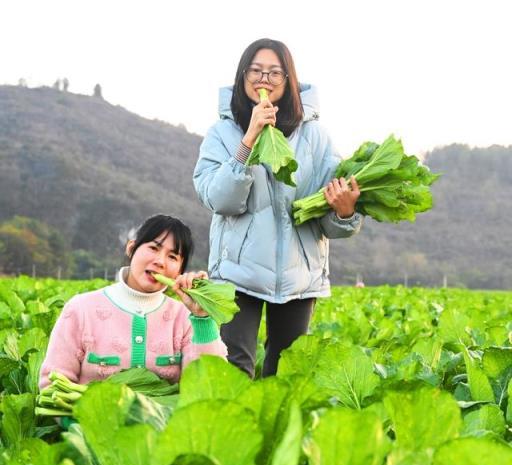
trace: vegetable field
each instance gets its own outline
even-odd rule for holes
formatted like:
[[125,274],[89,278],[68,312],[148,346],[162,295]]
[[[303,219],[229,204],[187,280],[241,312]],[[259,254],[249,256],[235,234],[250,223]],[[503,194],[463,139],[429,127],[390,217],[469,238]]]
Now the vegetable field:
[[[453,289],[428,289],[393,287],[363,288],[334,288],[332,298],[318,300],[310,335],[301,338],[283,354],[277,376],[254,381],[218,357],[205,356],[185,369],[177,395],[174,389],[155,392],[125,376],[126,382],[104,381],[91,384],[72,408],[74,422],[65,430],[51,418],[36,416],[37,378],[50,332],[64,303],[75,293],[102,287],[105,281],[71,282],[22,278],[0,280],[0,464],[47,465],[307,465],[512,465],[512,382],[512,292],[484,292]],[[155,390],[162,388],[156,381]]]

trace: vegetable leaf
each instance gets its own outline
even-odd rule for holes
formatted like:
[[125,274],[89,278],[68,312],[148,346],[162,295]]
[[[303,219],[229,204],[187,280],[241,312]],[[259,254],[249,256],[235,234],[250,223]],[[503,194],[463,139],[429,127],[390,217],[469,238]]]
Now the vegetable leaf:
[[457,437],[462,423],[459,408],[456,401],[449,393],[433,388],[422,387],[411,391],[389,391],[384,398],[384,405],[391,418],[396,439],[394,446],[393,458],[397,460],[392,463],[401,463],[397,458],[406,456],[410,452],[418,454],[433,449],[448,440]]
[[363,168],[354,174],[356,180],[362,184],[369,181],[383,177],[386,174],[390,171],[397,168],[402,160],[403,152],[403,148],[401,142],[390,135],[373,153]]
[[180,383],[180,388],[181,392],[178,405],[179,408],[192,403],[203,400],[234,400],[243,392],[247,390],[250,385],[250,381],[246,374],[236,367],[219,357],[210,355],[202,355],[199,359],[192,361],[184,370]]
[[149,396],[164,396],[173,394],[177,392],[177,384],[171,385],[167,380],[159,378],[159,376],[146,368],[132,368],[123,370],[112,375],[108,378],[109,382],[117,384],[124,384],[134,391]]
[[[373,142],[364,142],[350,158],[341,162],[336,169],[335,177],[349,179],[353,175],[358,183],[361,194],[356,204],[356,211],[369,216],[380,222],[394,223],[405,220],[415,222],[416,214],[431,209],[433,205],[432,196],[429,187],[439,176],[430,172],[428,168],[421,165],[416,157],[404,154],[402,143],[391,135],[380,145]],[[311,219],[324,216],[330,209],[325,197],[323,188],[315,194],[293,202],[293,213],[295,225],[299,225]]]
[[377,465],[382,463],[389,446],[389,442],[384,434],[381,422],[373,412],[359,411],[354,411],[347,409],[336,408],[328,411],[320,418],[318,427],[313,430],[311,437],[305,444],[305,453],[309,458],[312,465],[332,464],[347,465]]
[[[182,290],[187,294],[205,311],[215,320],[218,325],[224,324],[230,321],[239,310],[239,308],[235,301],[235,295],[236,289],[234,285],[230,283],[217,283],[203,279],[194,279],[192,288]],[[159,274],[153,274],[156,280],[169,287],[165,293],[179,300],[179,298],[171,289],[175,282],[174,280]]]
[[[227,465],[254,465],[254,460],[262,445],[262,434],[252,413],[248,410],[234,401],[222,400],[212,400],[210,401],[198,401],[178,409],[170,419],[166,428],[159,436],[151,464],[157,465],[165,465],[173,463],[177,459],[181,457],[182,462],[176,462],[190,464],[209,463]],[[194,456],[194,460],[185,461],[185,456]],[[204,456],[209,462],[202,461]],[[238,425],[234,429],[233,424]]]
[[477,465],[512,465],[512,449],[507,445],[501,443],[489,438],[464,438],[450,441],[444,444],[436,450],[433,461],[433,465],[450,465],[454,464]]
[[[271,125],[266,125],[257,138],[252,148],[250,155],[246,162],[247,166],[264,163],[270,167],[276,179],[292,187],[296,186],[294,175],[293,173],[298,169],[298,164],[295,158],[294,153],[288,143],[287,139],[281,131]],[[266,100],[268,97],[265,89],[259,89],[261,100]]]

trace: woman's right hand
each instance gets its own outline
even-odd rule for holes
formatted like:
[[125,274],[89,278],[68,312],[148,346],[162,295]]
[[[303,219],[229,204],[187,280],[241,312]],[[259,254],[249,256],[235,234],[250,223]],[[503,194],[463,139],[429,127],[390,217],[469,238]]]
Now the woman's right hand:
[[193,279],[208,279],[208,274],[204,271],[199,271],[197,272],[189,272],[179,275],[175,279],[175,284],[172,289],[181,299],[183,303],[194,316],[201,317],[205,317],[209,314],[201,308],[198,303],[193,300],[189,295],[185,293],[183,289],[191,289],[193,286]]
[[278,106],[273,106],[269,100],[264,100],[253,107],[251,118],[248,129],[241,142],[248,147],[252,148],[258,136],[265,126],[268,124],[275,126],[276,122],[276,114],[278,110]]

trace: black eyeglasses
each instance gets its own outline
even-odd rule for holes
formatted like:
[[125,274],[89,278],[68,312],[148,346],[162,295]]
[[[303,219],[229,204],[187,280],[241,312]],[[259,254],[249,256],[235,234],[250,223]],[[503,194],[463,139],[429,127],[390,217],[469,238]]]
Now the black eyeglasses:
[[243,71],[246,78],[250,83],[262,82],[264,75],[267,75],[268,82],[273,85],[277,86],[283,83],[288,76],[283,71],[277,70],[273,70],[268,72],[264,72],[257,68],[250,67]]

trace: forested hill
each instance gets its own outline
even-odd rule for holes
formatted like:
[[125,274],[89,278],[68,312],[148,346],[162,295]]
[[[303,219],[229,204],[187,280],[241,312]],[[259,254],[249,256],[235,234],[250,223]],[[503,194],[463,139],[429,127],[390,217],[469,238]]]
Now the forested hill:
[[[193,230],[197,247],[195,264],[204,266],[207,256],[210,213],[198,203],[191,179],[202,137],[160,121],[146,119],[96,97],[83,96],[48,88],[30,89],[12,86],[0,86],[0,223],[16,215],[34,218],[57,228],[72,248],[92,251],[98,258],[118,255],[127,231],[149,215],[158,212],[166,212],[182,218]],[[359,272],[367,283],[400,282],[407,280],[408,284],[441,285],[445,276],[448,285],[503,288],[512,286],[512,147],[492,147],[485,149],[472,149],[462,145],[453,145],[435,150],[427,156],[427,163],[434,172],[443,172],[443,176],[433,187],[436,208],[419,216],[415,224],[386,225],[367,220],[359,237],[331,242],[331,268],[333,281],[350,283]]]
[[0,221],[16,214],[36,218],[59,228],[71,242],[73,248],[94,250],[98,255],[111,254],[119,250],[120,237],[150,214],[158,212],[169,212],[185,220],[196,234],[198,253],[203,259],[207,252],[207,230],[209,223],[209,213],[201,208],[194,191],[191,180],[201,138],[177,127],[159,121],[145,119],[98,98],[68,93],[48,88],[29,89],[11,86],[0,86],[0,196],[2,200],[0,210]]
[[442,285],[445,275],[448,285],[467,286],[478,288],[512,288],[512,147],[493,146],[488,148],[471,149],[464,145],[453,145],[437,149],[428,154],[426,163],[435,173],[442,173],[442,177],[432,186],[435,208],[418,216],[415,223],[381,224],[368,220],[362,233],[348,241],[336,241],[330,259],[342,261],[343,269],[363,273],[372,282],[403,282],[405,278],[411,284]]

